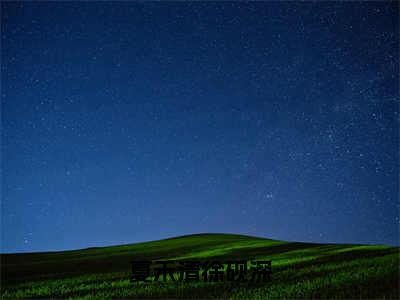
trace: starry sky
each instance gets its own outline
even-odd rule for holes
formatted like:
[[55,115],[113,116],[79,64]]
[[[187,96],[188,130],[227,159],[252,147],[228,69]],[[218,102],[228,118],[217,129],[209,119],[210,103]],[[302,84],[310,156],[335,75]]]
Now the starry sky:
[[146,241],[186,234],[206,232],[238,233],[291,241],[399,244],[398,159],[399,91],[399,37],[398,2],[303,3],[297,2],[151,2],[1,2],[2,187],[1,210],[2,232],[1,252],[20,252],[71,249]]

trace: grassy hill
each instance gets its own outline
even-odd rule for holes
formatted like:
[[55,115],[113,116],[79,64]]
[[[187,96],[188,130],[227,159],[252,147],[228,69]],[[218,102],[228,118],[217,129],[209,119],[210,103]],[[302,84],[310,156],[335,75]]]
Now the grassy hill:
[[[399,299],[399,248],[381,245],[355,245],[323,244],[288,242],[231,234],[196,234],[157,241],[126,245],[69,251],[15,254],[1,254],[1,293],[3,299],[30,298],[78,298],[82,299],[139,298],[221,298],[244,299],[301,298],[364,298]],[[132,259],[141,260],[193,260],[268,259],[272,261],[272,281],[264,284],[238,283],[184,282],[180,283],[170,282],[131,283],[129,279],[130,271],[130,263]]]

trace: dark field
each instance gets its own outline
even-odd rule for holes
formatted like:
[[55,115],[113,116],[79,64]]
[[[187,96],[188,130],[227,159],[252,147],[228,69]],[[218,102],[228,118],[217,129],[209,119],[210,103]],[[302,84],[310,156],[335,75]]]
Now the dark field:
[[[399,248],[380,245],[356,245],[320,244],[285,242],[260,238],[227,234],[199,234],[145,243],[70,251],[58,252],[18,254],[1,254],[1,289],[2,299],[33,298],[105,299],[116,298],[213,298],[247,299],[306,298],[361,299],[399,299]],[[130,271],[130,263],[132,259],[143,260],[179,260],[190,259],[194,260],[263,259],[272,260],[272,281],[262,284],[238,283],[210,283],[201,281],[197,283],[153,282],[132,284],[129,279]]]

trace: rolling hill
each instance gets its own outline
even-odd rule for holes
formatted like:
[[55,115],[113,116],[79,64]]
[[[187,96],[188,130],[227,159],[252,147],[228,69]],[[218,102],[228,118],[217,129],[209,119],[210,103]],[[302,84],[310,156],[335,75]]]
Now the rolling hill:
[[[307,298],[364,298],[399,299],[399,248],[382,245],[323,244],[280,241],[262,238],[230,234],[197,234],[150,242],[58,252],[7,254],[1,254],[1,291],[2,299],[28,298],[69,298],[73,299],[148,298],[221,298],[244,299]],[[165,282],[133,283],[129,280],[131,269],[130,261],[135,260],[218,260],[222,261],[232,259],[260,260],[267,259],[272,261],[272,281],[261,284],[222,282]]]

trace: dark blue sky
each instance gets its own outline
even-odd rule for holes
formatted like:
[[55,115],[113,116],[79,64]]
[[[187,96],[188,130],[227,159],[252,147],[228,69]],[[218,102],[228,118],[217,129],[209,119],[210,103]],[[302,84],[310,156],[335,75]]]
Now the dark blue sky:
[[398,244],[399,208],[398,200],[399,50],[398,3],[381,2],[315,3],[284,2],[232,3],[193,2],[187,3],[89,2],[2,2],[2,215],[2,252],[56,250],[136,242],[199,232],[233,232],[284,240],[349,243],[381,243]]

